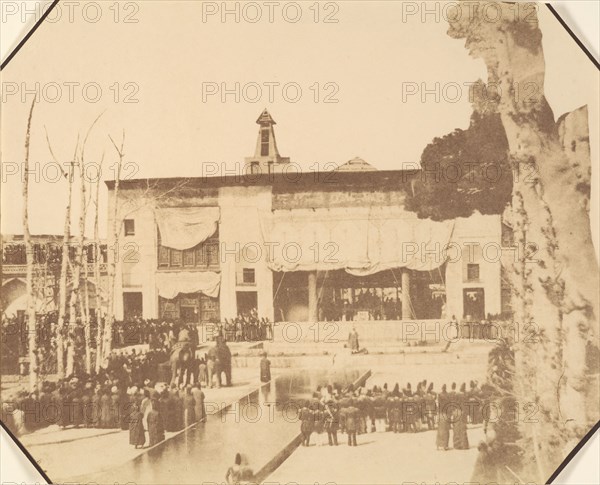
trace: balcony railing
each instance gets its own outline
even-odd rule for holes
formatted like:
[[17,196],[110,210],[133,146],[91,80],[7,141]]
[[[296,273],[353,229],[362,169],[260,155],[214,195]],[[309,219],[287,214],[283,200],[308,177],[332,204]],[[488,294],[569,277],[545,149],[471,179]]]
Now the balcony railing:
[[[26,264],[18,265],[10,265],[4,264],[2,267],[2,275],[26,275]],[[92,275],[95,270],[95,263],[87,263],[87,268],[88,274]],[[107,263],[100,263],[100,274],[107,274]]]

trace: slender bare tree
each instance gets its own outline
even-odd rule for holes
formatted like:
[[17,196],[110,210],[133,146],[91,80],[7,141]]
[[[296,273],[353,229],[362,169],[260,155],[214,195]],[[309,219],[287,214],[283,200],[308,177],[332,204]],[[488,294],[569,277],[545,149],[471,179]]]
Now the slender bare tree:
[[67,202],[65,210],[65,215],[63,231],[59,288],[59,299],[58,318],[56,330],[57,373],[60,378],[64,378],[66,369],[65,366],[65,334],[67,303],[67,296],[71,232],[72,195],[73,189],[73,177],[74,173],[73,169],[79,143],[79,137],[77,140],[73,157],[69,165],[68,171],[64,171],[61,164],[58,160],[53,151],[48,134],[46,129],[46,138],[49,151],[57,166],[61,168],[63,176],[67,181]]
[[25,149],[24,172],[22,194],[23,192],[23,211],[22,218],[24,237],[24,241],[26,252],[26,284],[27,306],[27,319],[29,354],[29,383],[30,391],[37,391],[38,385],[38,375],[37,322],[34,295],[33,281],[34,275],[34,257],[29,225],[29,167],[30,145],[31,126],[35,102],[34,98],[29,113],[25,141]]
[[120,146],[116,144],[112,137],[109,137],[117,153],[118,160],[116,165],[114,198],[112,202],[113,206],[111,237],[109,249],[112,253],[109,263],[108,270],[108,305],[107,314],[104,323],[103,354],[103,358],[107,359],[112,350],[113,328],[115,317],[115,307],[114,300],[116,277],[117,260],[119,256],[119,236],[120,232],[119,219],[119,205],[118,201],[119,193],[119,186],[124,156],[125,131],[124,130]]
[[[86,193],[86,149],[91,132],[103,114],[102,112],[93,122],[89,128],[83,142],[79,162],[80,204],[79,231],[76,257],[77,261],[75,269],[72,298],[76,292],[79,302],[79,313],[84,332],[85,350],[85,367],[87,374],[91,373],[92,365],[91,333],[89,313],[89,307],[88,274],[87,261],[85,257],[85,238],[87,215],[87,211],[89,204]],[[83,281],[80,280],[83,274]]]
[[96,306],[96,325],[97,323],[96,346],[95,373],[98,373],[101,367],[103,351],[103,327],[104,317],[102,309],[102,303],[101,272],[100,266],[101,262],[101,254],[99,230],[99,192],[104,156],[104,152],[99,164],[98,175],[95,186],[94,209],[94,271]]

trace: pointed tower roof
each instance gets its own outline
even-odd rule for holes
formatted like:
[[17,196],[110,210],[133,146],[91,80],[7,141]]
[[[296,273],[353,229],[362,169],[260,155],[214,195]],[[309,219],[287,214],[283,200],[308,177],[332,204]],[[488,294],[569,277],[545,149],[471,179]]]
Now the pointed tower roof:
[[260,170],[266,173],[270,173],[277,170],[274,166],[289,163],[289,157],[282,157],[279,152],[277,145],[274,129],[276,123],[266,108],[265,108],[256,121],[260,126],[257,138],[254,155],[245,159],[245,164],[250,164],[253,170]]
[[276,123],[266,108],[265,108],[259,117],[256,121],[256,123],[262,126],[268,126],[275,125]]

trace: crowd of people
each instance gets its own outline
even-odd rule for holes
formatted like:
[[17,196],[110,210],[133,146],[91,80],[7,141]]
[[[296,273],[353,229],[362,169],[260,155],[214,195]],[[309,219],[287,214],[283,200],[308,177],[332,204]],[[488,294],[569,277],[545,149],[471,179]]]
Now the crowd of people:
[[[7,395],[2,404],[2,420],[18,435],[55,424],[61,427],[119,428],[137,430],[137,441],[141,440],[140,422],[148,433],[152,428],[152,422],[164,423],[164,431],[178,431],[185,423],[192,423],[204,417],[198,406],[204,407],[204,395],[201,391],[202,387],[231,386],[231,353],[223,339],[218,338],[216,345],[210,348],[202,357],[198,357],[192,352],[189,372],[184,379],[172,379],[172,352],[169,348],[137,350],[133,348],[113,350],[107,361],[107,365],[96,376],[80,372],[55,382],[44,380],[38,392],[17,391],[16,395]],[[190,344],[187,329],[181,329],[175,345],[181,345],[183,336],[186,344]],[[141,412],[144,418],[140,421],[136,417]],[[159,417],[154,416],[151,411],[158,413]],[[157,440],[148,438],[150,443]],[[182,377],[176,372],[175,377]]]
[[317,444],[338,446],[338,432],[346,434],[348,446],[357,446],[357,435],[373,432],[414,433],[425,430],[437,430],[436,447],[447,451],[450,447],[450,433],[453,432],[452,441],[453,449],[469,449],[467,424],[487,424],[490,415],[485,411],[491,395],[489,386],[481,386],[475,381],[471,381],[469,390],[464,382],[457,391],[456,383],[452,383],[450,392],[443,384],[440,392],[434,391],[434,384],[423,381],[418,383],[414,392],[409,382],[403,390],[397,383],[391,391],[385,383],[383,387],[374,386],[370,389],[349,387],[343,390],[338,384],[317,388],[311,399],[304,402],[299,411],[300,428],[303,446],[310,446],[312,435],[316,436]]
[[401,305],[397,298],[386,296],[372,288],[368,289],[362,288],[356,290],[354,301],[347,298],[339,299],[334,299],[332,295],[325,293],[319,306],[319,319],[327,321],[354,321],[362,311],[362,316],[368,315],[368,320],[397,320],[401,318]]
[[[188,330],[194,345],[199,344],[201,337],[198,330],[198,325],[179,321],[171,321],[152,319],[145,319],[138,316],[114,323],[113,342],[114,347],[123,347],[142,344],[148,344],[151,349],[170,348],[176,340],[180,330],[184,328]],[[255,341],[269,340],[273,338],[273,324],[266,318],[259,318],[256,308],[247,312],[241,313],[235,318],[229,319],[225,318],[222,322],[209,322],[204,325],[204,333],[201,338],[206,340],[215,340],[219,336],[230,342]]]
[[40,392],[17,391],[16,395],[6,396],[2,404],[3,420],[17,435],[54,424],[64,427],[69,426],[81,426],[106,428],[123,426],[126,419],[122,406],[127,402],[126,396],[131,395],[134,388],[141,389],[157,374],[158,366],[170,358],[165,350],[137,352],[133,349],[128,352],[118,350],[112,353],[108,361],[108,366],[97,375],[92,376],[81,372],[55,382],[46,380],[41,383]]
[[266,318],[259,318],[257,310],[255,308],[247,312],[240,313],[236,318],[230,319],[225,318],[223,322],[218,327],[220,333],[224,335],[226,340],[238,342],[245,341],[256,341],[271,340],[273,337],[273,324]]
[[[2,315],[1,336],[6,352],[3,352],[1,366],[3,373],[10,374],[24,374],[28,371],[23,357],[28,354],[29,334],[26,316],[22,313],[15,315]],[[40,368],[40,374],[45,375],[56,373],[57,329],[57,324],[59,316],[57,310],[44,313],[37,313],[36,321],[37,358]],[[64,341],[70,346],[74,346],[74,352],[84,353],[85,345],[85,329],[81,323],[81,319],[77,318],[75,325],[66,324],[63,328],[62,333]],[[90,316],[90,334],[95,345],[97,323],[93,312]]]
[[122,321],[116,321],[114,324],[113,339],[113,345],[117,348],[143,344],[148,344],[151,350],[171,348],[176,341],[179,333],[184,328],[188,331],[193,345],[198,345],[200,338],[196,325],[179,322],[158,320],[156,319],[145,319],[136,315],[135,317]]

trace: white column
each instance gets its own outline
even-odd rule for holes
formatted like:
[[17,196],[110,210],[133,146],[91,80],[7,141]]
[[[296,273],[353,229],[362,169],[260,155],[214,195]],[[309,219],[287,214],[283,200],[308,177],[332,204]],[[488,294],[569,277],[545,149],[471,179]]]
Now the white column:
[[408,269],[402,269],[401,277],[402,301],[402,319],[410,320],[414,317],[412,310],[410,290],[410,273]]
[[318,321],[318,305],[317,282],[317,271],[309,271],[308,274],[308,321],[313,322]]

